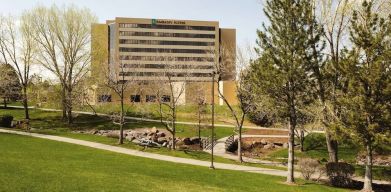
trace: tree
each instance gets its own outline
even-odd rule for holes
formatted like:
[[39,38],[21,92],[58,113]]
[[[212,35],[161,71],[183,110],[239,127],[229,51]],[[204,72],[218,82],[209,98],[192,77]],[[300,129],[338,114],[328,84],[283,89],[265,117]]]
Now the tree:
[[373,11],[372,2],[364,1],[361,8],[354,11],[350,31],[350,38],[353,45],[353,49],[350,53],[350,59],[346,63],[343,72],[348,84],[346,92],[341,99],[341,104],[343,108],[341,121],[345,127],[345,131],[353,138],[364,146],[366,150],[366,160],[364,184],[363,191],[372,191],[372,156],[374,147],[378,144],[385,140],[390,141],[391,135],[391,59],[391,15],[387,18],[383,18]]
[[15,69],[16,75],[17,80],[19,80],[23,92],[22,96],[25,113],[25,119],[29,119],[28,101],[27,90],[31,77],[30,70],[35,58],[36,52],[36,46],[34,42],[32,34],[30,32],[32,29],[32,25],[27,14],[23,14],[20,19],[19,25],[16,24],[16,18],[10,16],[8,17],[0,17],[0,52],[2,56],[5,63],[9,64]]
[[[346,42],[347,44],[347,30],[349,26],[349,22],[351,17],[351,11],[355,1],[349,0],[319,0],[313,2],[318,4],[318,22],[323,26],[324,30],[323,36],[327,44],[327,49],[317,52],[318,56],[311,66],[313,72],[314,82],[314,86],[319,102],[323,109],[321,114],[322,123],[325,129],[326,140],[329,157],[329,162],[338,162],[338,142],[336,138],[337,133],[336,119],[331,117],[340,115],[340,109],[337,101],[343,88],[343,87],[340,71],[341,49]],[[322,52],[326,55],[327,60],[322,63]]]
[[267,0],[264,11],[270,22],[270,26],[266,27],[264,23],[262,31],[258,29],[258,46],[257,51],[260,56],[252,65],[258,65],[259,70],[254,73],[252,80],[255,85],[252,89],[258,89],[265,95],[269,97],[271,101],[279,111],[278,114],[284,119],[288,119],[289,134],[288,171],[287,182],[290,183],[294,182],[294,135],[300,111],[313,97],[308,94],[309,90],[309,79],[306,64],[308,61],[308,57],[312,58],[311,53],[311,40],[310,42],[311,32],[310,27],[313,21],[313,7],[312,3],[308,1],[290,0]]
[[72,99],[73,89],[83,77],[87,74],[91,58],[90,47],[91,36],[90,35],[92,23],[96,22],[96,17],[87,9],[82,9],[72,6],[66,7],[61,9],[53,5],[51,8],[41,7],[37,7],[25,14],[31,19],[31,24],[33,28],[31,32],[34,38],[34,42],[38,45],[39,52],[37,62],[55,75],[60,83],[62,88],[61,92],[63,112],[63,118],[67,118],[68,123],[73,123],[72,112]]
[[11,99],[14,99],[19,98],[21,86],[19,80],[15,77],[17,76],[16,72],[11,65],[7,64],[4,64],[0,63],[0,95],[3,99],[4,108],[7,108],[7,101]]
[[172,137],[171,149],[174,150],[176,149],[176,129],[177,113],[177,109],[178,105],[184,104],[184,101],[182,97],[185,93],[186,79],[190,71],[185,70],[185,74],[183,77],[179,77],[182,81],[178,81],[175,73],[176,69],[180,69],[180,65],[175,65],[175,61],[174,57],[166,56],[164,59],[164,74],[161,80],[164,82],[163,86],[157,84],[156,91],[156,96],[157,96],[156,100],[159,105],[159,111],[160,121],[165,127],[167,131],[169,131]]
[[[247,82],[248,78],[248,74],[245,66],[249,63],[250,59],[246,57],[246,55],[242,49],[238,49],[237,53],[235,53],[235,49],[231,47],[225,46],[220,46],[220,57],[223,58],[222,62],[218,62],[217,66],[215,68],[216,73],[215,79],[217,86],[218,94],[228,108],[231,114],[234,119],[235,125],[235,131],[238,136],[238,147],[237,151],[238,157],[239,162],[243,162],[242,153],[242,130],[245,118],[247,114],[251,109],[254,103],[251,102],[254,95],[250,94],[250,90],[251,88]],[[230,72],[229,66],[231,66],[225,62],[232,62],[231,59],[235,62],[235,65],[239,74],[238,73],[239,80],[234,80],[236,89],[236,95],[238,99],[238,109],[233,105],[237,103],[231,103],[226,97],[222,91],[221,86],[222,77],[223,77],[225,73]]]

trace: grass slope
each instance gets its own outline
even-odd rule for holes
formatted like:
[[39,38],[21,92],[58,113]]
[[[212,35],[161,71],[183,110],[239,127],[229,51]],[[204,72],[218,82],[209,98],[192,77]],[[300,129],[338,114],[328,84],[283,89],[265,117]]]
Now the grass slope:
[[343,190],[310,183],[303,183],[298,186],[290,186],[283,184],[284,178],[251,173],[222,170],[210,170],[204,167],[185,165],[130,156],[64,143],[36,138],[6,134],[0,134],[0,191],[248,191],[270,191],[343,191]]

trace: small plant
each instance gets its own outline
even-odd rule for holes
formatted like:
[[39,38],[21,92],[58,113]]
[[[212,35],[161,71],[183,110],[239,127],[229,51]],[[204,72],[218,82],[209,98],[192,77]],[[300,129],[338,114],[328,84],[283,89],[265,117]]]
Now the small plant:
[[4,116],[0,116],[0,126],[11,128],[12,123],[13,119],[13,116],[11,115],[2,115]]
[[326,164],[326,171],[327,175],[329,178],[331,185],[339,187],[347,187],[351,186],[352,182],[352,177],[355,171],[355,169],[353,165],[343,162],[333,163],[335,162],[331,162]]
[[299,160],[298,164],[300,171],[302,175],[305,180],[310,180],[315,173],[321,171],[321,166],[319,162],[317,160],[309,158],[303,158]]

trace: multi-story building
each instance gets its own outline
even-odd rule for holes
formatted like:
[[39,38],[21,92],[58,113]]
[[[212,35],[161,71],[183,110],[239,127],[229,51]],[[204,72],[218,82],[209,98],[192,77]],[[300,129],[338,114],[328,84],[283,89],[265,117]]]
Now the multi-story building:
[[[219,23],[214,21],[171,20],[163,19],[120,18],[115,18],[115,20],[109,20],[104,24],[94,24],[92,27],[92,63],[93,67],[92,74],[98,77],[104,77],[98,73],[105,66],[110,72],[112,78],[120,80],[138,82],[138,88],[129,90],[128,96],[130,102],[153,101],[153,90],[157,89],[152,87],[157,84],[163,86],[169,80],[174,82],[179,86],[184,86],[184,94],[179,95],[184,103],[194,101],[193,93],[201,91],[195,87],[204,86],[205,97],[210,99],[210,92],[205,91],[211,88],[211,83],[212,75],[217,66],[223,66],[220,85],[220,90],[232,102],[236,102],[234,82],[235,78],[235,59],[236,33],[235,29],[227,29],[219,28]],[[105,93],[104,97],[109,97]],[[216,99],[218,99],[216,90]]]

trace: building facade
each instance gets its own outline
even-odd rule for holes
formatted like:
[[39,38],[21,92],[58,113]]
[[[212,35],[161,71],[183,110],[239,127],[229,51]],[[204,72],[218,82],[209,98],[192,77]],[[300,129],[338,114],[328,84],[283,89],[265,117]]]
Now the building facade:
[[[104,24],[93,24],[92,29],[92,76],[103,77],[100,73],[103,68],[107,68],[112,79],[136,82],[128,92],[129,102],[153,102],[157,95],[153,93],[157,88],[166,87],[168,82],[173,82],[178,90],[183,90],[179,96],[182,103],[194,102],[194,95],[203,90],[206,99],[210,100],[212,75],[217,66],[225,68],[221,72],[221,80],[220,91],[227,95],[231,102],[236,103],[235,90],[235,59],[236,33],[235,29],[227,29],[219,28],[219,23],[215,21],[203,21],[156,19],[132,18],[117,18],[109,20]],[[110,94],[97,93],[97,97],[109,97]],[[214,99],[219,100],[216,89]],[[165,98],[171,96],[166,93]]]

